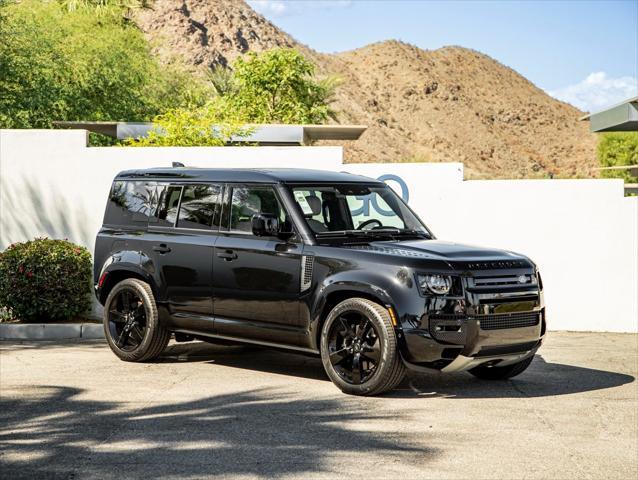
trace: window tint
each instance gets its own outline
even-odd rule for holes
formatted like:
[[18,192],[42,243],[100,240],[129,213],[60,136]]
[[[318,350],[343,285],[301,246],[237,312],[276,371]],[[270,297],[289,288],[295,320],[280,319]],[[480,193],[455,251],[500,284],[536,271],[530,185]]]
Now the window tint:
[[221,187],[217,185],[186,185],[183,189],[180,207],[178,217],[177,226],[183,228],[191,228],[208,229],[212,225],[219,226],[219,206]]
[[182,186],[170,186],[162,189],[160,197],[159,206],[156,213],[157,221],[158,226],[174,226],[177,216]]
[[145,182],[121,181],[117,181],[113,183],[105,215],[104,223],[114,225],[135,225],[140,226],[147,223],[157,201],[157,190],[155,185]]
[[252,232],[252,215],[259,213],[269,213],[277,215],[282,223],[285,219],[285,211],[280,204],[273,189],[268,187],[233,187],[230,209],[230,230],[246,232]]

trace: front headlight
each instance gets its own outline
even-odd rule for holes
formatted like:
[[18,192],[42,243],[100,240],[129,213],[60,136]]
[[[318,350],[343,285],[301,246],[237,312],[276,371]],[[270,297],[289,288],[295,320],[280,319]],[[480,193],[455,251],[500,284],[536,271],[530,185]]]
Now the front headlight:
[[427,274],[418,276],[419,287],[422,293],[430,292],[439,295],[443,295],[448,294],[452,286],[452,279],[450,275],[432,274]]

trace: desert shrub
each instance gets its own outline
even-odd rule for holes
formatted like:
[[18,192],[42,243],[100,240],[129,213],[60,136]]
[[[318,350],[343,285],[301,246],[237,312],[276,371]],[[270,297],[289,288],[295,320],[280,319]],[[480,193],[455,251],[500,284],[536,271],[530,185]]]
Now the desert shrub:
[[28,322],[47,321],[64,321],[84,313],[90,306],[90,298],[92,278],[92,268],[91,255],[87,249],[65,240],[56,240],[41,238],[26,242],[13,244],[0,253],[0,307],[9,310],[15,318]]

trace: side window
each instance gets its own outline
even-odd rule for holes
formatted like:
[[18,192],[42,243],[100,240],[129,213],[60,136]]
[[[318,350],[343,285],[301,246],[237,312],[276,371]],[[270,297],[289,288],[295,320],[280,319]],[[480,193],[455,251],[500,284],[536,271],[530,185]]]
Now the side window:
[[285,212],[278,199],[274,191],[271,187],[241,187],[237,186],[232,188],[232,195],[230,204],[229,227],[230,231],[236,231],[252,233],[252,215],[259,213],[270,213],[279,217],[280,221],[285,221]]
[[166,227],[170,227],[174,226],[177,216],[182,188],[182,186],[170,186],[164,188],[160,196],[159,202],[159,206],[156,213],[157,221],[157,225]]
[[299,205],[308,224],[314,232],[323,232],[328,230],[324,216],[322,211],[323,199],[323,193],[319,190],[304,190],[294,189],[293,192],[295,200]]
[[183,188],[177,223],[177,227],[203,229],[209,229],[212,225],[219,226],[220,199],[221,187],[217,185],[187,185]]
[[113,183],[104,219],[104,224],[119,225],[132,225],[139,226],[147,224],[157,200],[156,195],[156,186],[147,182],[133,181],[117,181]]

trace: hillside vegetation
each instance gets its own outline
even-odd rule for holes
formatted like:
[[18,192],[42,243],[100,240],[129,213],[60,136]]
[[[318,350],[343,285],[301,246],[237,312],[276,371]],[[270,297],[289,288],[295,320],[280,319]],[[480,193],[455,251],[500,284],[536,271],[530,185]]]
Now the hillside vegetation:
[[[250,93],[244,84],[242,115],[257,121],[322,121],[369,125],[361,140],[345,145],[347,162],[463,161],[468,178],[595,177],[597,137],[589,132],[587,123],[578,121],[583,112],[552,98],[513,70],[476,51],[454,46],[429,51],[396,41],[387,41],[332,55],[319,53],[301,44],[254,11],[242,0],[96,0],[24,1],[0,0],[0,128],[50,127],[52,120],[115,120],[144,121],[169,112],[185,113],[208,105],[224,86],[224,68],[239,72],[245,56],[278,48],[297,50],[313,63],[322,100],[336,86],[332,103],[310,102],[312,109],[286,116],[267,105],[257,89]],[[252,85],[271,89],[272,78],[251,78]]]
[[460,161],[466,165],[466,176],[477,178],[570,177],[595,175],[597,138],[589,132],[587,123],[579,121],[582,112],[549,96],[516,72],[481,53],[461,47],[450,47],[429,51],[396,41],[383,42],[335,55],[321,54],[301,44],[254,11],[243,0],[155,0],[152,9],[140,10],[135,20],[155,46],[154,51],[165,59],[178,58],[198,72],[219,66],[231,66],[236,58],[250,52],[258,52],[275,47],[294,47],[316,63],[320,74],[339,76],[342,81],[336,92],[334,106],[340,123],[366,124],[370,127],[360,140],[346,147],[347,161],[362,162],[399,161]]

